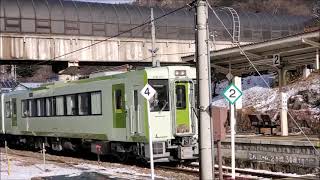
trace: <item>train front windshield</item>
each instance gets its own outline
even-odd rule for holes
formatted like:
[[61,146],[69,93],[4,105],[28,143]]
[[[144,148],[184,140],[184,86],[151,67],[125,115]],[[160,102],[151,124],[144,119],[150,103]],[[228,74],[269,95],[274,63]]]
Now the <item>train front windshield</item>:
[[169,111],[170,107],[169,99],[169,95],[168,80],[149,80],[149,84],[155,89],[157,93],[155,94],[153,98],[150,99],[150,110],[151,112],[162,111]]

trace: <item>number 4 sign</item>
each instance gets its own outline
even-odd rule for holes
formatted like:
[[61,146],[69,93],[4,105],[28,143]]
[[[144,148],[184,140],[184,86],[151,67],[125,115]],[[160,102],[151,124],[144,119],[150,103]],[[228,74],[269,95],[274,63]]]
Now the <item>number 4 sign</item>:
[[148,100],[149,100],[155,95],[156,91],[151,85],[147,84],[146,84],[142,90],[141,89],[140,94]]
[[232,104],[233,104],[242,96],[242,92],[233,84],[231,84],[225,89],[223,94],[226,99]]

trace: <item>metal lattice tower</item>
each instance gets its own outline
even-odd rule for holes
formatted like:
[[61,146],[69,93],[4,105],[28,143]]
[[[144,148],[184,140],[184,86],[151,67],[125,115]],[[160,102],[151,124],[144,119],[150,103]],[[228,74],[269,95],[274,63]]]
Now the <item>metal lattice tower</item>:
[[240,41],[240,19],[238,14],[236,10],[230,7],[225,7],[222,9],[225,9],[229,11],[231,13],[233,22],[233,29],[232,33],[233,37],[233,43],[239,43]]

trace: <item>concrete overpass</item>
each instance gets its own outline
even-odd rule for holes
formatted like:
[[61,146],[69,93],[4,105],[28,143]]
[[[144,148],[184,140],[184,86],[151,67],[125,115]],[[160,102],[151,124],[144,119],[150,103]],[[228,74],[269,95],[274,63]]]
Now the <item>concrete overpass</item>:
[[[149,8],[130,5],[117,5],[81,2],[56,0],[0,0],[0,60],[4,64],[45,62],[50,61],[73,64],[89,64],[92,63],[117,64],[144,62],[151,62],[149,49],[151,48],[150,37],[150,26],[145,26],[89,48],[66,56],[59,56],[108,38],[149,20],[150,12]],[[239,29],[237,40],[242,43],[254,42],[278,37],[303,31],[304,25],[310,18],[297,16],[277,16],[265,13],[233,12],[225,8],[216,10],[221,19],[225,22],[228,29]],[[194,11],[186,8],[156,22],[156,30],[158,53],[158,59],[163,63],[181,63],[181,56],[194,54]],[[229,47],[233,44],[224,29],[212,13],[209,13],[209,23],[210,29],[214,34],[215,46],[211,45],[211,50]],[[158,17],[172,10],[170,9],[155,8],[155,17]],[[234,27],[234,20],[240,21],[239,28]]]

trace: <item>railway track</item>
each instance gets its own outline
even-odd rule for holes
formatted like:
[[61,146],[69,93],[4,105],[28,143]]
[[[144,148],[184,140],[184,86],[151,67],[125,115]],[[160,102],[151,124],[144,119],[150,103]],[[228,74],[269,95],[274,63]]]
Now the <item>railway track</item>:
[[[271,172],[264,171],[260,171],[245,169],[236,168],[237,178],[235,178],[239,180],[246,179],[260,179],[264,178],[275,179],[288,179],[293,178],[293,179],[297,178],[297,176],[290,176],[286,174],[278,174]],[[190,164],[186,166],[185,165],[176,167],[174,166],[156,166],[157,171],[158,170],[169,171],[177,173],[181,173],[185,174],[190,175],[196,178],[199,177],[199,166],[195,164]],[[73,167],[76,167],[82,160],[82,158],[73,156],[70,157],[73,158],[79,159],[79,162],[74,162],[63,159],[66,157],[64,156],[57,156],[53,155],[54,157],[51,157],[52,155],[48,155],[46,159],[53,162],[66,164]],[[35,156],[34,152],[30,151],[20,150],[10,149],[10,154],[22,157],[33,157]],[[227,172],[231,172],[231,168],[229,167],[225,167],[224,165],[223,169],[224,175],[223,175],[225,179],[227,179],[231,177],[230,173],[225,173]],[[93,160],[93,157],[86,159],[87,158],[83,159],[85,161],[89,161],[94,164],[99,164],[97,161]],[[218,177],[218,168],[219,167],[215,166],[216,171],[216,175],[214,176]],[[298,177],[299,179],[308,179],[310,178]],[[29,152],[30,153],[25,153],[25,152]],[[68,157],[70,156],[65,156]]]

